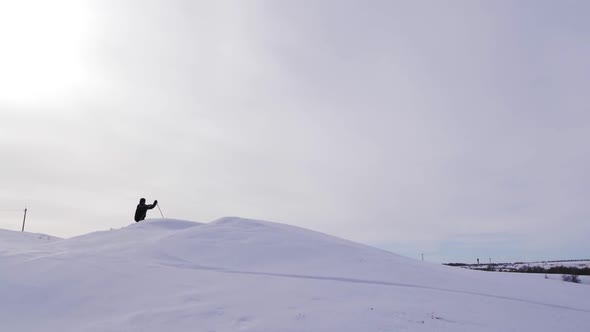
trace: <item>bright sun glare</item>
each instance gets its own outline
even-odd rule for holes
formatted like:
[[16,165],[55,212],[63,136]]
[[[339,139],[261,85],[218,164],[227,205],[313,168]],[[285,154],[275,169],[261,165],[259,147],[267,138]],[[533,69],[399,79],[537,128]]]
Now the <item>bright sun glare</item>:
[[83,83],[85,77],[84,50],[84,43],[89,31],[88,11],[80,0],[1,0],[0,5],[0,102],[24,104],[65,98]]

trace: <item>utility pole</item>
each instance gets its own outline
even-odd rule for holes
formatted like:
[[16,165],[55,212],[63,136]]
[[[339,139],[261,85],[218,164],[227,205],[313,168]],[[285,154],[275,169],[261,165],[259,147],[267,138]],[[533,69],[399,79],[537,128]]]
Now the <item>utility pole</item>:
[[24,232],[26,219],[27,209],[25,206],[24,213],[22,228],[22,232]]

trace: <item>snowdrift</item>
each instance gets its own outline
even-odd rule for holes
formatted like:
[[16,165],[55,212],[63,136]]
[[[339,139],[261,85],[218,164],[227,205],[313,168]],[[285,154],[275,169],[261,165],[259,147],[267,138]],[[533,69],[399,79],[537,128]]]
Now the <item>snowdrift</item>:
[[59,240],[59,238],[43,234],[13,231],[0,229],[0,255],[5,253],[9,253],[15,250],[20,249],[25,249],[44,244],[54,241]]
[[125,228],[93,233],[68,239],[60,239],[42,235],[0,231],[0,326],[7,331],[248,331],[524,331],[584,331],[590,323],[590,287],[545,279],[541,276],[477,272],[420,262],[367,246],[293,226],[270,222],[229,217],[206,223],[167,219],[154,219],[132,224]]

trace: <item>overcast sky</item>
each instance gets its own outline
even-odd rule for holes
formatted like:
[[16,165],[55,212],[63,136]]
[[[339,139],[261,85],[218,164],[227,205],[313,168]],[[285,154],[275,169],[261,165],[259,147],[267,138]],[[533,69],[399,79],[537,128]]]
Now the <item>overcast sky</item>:
[[[438,262],[489,260],[497,261],[590,258],[590,19],[590,1],[363,1],[331,0],[309,1],[162,1],[1,0],[0,13],[0,228],[20,230],[23,207],[28,206],[27,230],[65,237],[129,225],[139,198],[158,199],[166,217],[206,222],[229,215],[288,223],[373,245],[407,256]],[[158,210],[150,210],[148,217],[159,217]]]

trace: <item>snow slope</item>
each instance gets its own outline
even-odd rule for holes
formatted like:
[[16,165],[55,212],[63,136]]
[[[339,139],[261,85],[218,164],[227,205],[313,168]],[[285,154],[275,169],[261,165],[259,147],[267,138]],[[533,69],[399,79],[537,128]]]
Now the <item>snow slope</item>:
[[68,239],[59,239],[9,231],[0,231],[0,325],[3,331],[165,331],[294,331],[586,331],[590,325],[590,286],[545,279],[536,275],[480,272],[415,261],[381,250],[304,229],[276,223],[236,218],[224,218],[205,224],[169,219],[149,220],[120,229],[93,233]]
[[50,236],[43,234],[32,233],[24,232],[19,232],[7,230],[0,229],[0,254],[9,253],[16,249],[25,248],[30,248],[39,245],[54,241],[59,240],[59,238]]

